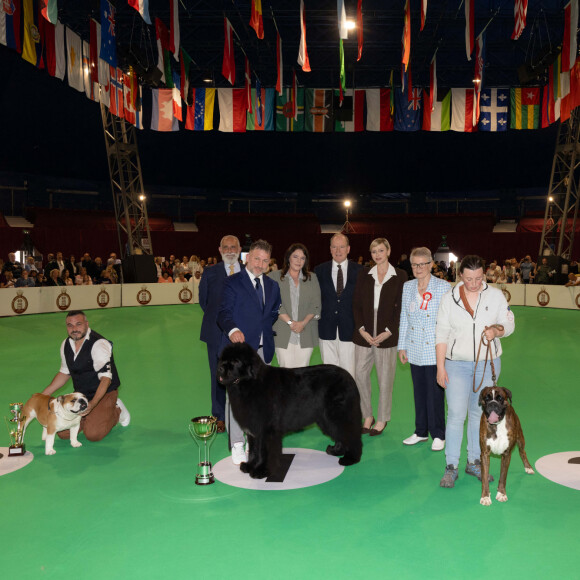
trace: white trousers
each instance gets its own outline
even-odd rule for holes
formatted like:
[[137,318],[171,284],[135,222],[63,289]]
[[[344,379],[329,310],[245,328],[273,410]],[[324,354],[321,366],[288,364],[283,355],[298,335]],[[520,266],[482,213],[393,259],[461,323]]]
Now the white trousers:
[[348,371],[354,379],[355,375],[355,354],[354,343],[341,341],[337,338],[333,340],[319,340],[321,357],[324,364],[334,364]]
[[286,368],[296,368],[309,366],[313,348],[302,348],[298,345],[289,343],[287,348],[276,348],[275,351],[279,366]]

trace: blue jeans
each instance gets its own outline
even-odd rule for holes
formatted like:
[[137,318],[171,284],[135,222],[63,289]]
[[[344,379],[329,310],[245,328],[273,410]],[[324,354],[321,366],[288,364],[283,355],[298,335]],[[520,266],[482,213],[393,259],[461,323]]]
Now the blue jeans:
[[[448,411],[445,440],[446,440],[446,464],[458,466],[459,462],[466,415],[468,419],[467,432],[468,443],[467,447],[468,463],[480,458],[479,430],[482,411],[478,404],[479,395],[482,389],[487,386],[492,386],[491,371],[491,365],[487,363],[483,384],[477,393],[473,393],[473,379],[475,367],[475,362],[445,360],[445,366],[449,379],[449,383],[446,390],[446,395]],[[481,360],[477,366],[475,385],[476,389],[481,380],[484,367],[484,363]],[[501,363],[500,358],[495,358],[494,363],[497,379],[501,370]]]

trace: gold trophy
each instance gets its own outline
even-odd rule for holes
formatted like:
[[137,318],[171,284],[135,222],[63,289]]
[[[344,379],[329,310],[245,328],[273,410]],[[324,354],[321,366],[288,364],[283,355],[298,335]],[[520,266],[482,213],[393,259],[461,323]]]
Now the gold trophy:
[[26,417],[22,415],[23,403],[10,403],[10,411],[12,415],[12,418],[8,420],[5,418],[8,428],[11,444],[8,451],[8,457],[21,456],[25,455],[25,446],[23,442],[25,421]]
[[[192,419],[189,428],[190,433],[198,446],[199,457],[198,470],[195,482],[198,485],[206,485],[214,483],[215,479],[212,470],[212,465],[210,461],[209,450],[216,434],[217,420],[214,416],[200,416]],[[203,446],[200,444],[203,440]],[[202,455],[202,447],[203,449],[203,458]]]

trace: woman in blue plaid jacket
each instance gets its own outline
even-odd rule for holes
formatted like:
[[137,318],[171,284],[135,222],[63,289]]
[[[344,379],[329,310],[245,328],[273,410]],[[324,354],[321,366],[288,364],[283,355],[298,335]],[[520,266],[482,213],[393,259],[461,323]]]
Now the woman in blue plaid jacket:
[[437,371],[435,347],[435,333],[438,307],[442,296],[452,288],[449,283],[431,275],[432,256],[430,250],[424,246],[412,250],[410,260],[415,278],[405,283],[403,289],[398,348],[399,358],[402,364],[410,363],[414,391],[415,411],[415,432],[402,442],[407,445],[414,445],[428,440],[430,434],[433,440],[432,451],[443,451],[445,444],[445,391],[436,383]]

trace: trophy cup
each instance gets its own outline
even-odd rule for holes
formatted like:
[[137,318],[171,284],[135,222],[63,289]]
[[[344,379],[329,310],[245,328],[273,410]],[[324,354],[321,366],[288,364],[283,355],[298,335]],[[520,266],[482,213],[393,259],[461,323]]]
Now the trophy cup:
[[[215,482],[214,476],[212,472],[212,465],[210,461],[209,450],[215,437],[217,424],[217,419],[212,416],[200,416],[192,419],[189,428],[190,434],[194,439],[198,447],[199,457],[198,470],[195,481],[196,485],[207,485]],[[202,448],[203,450],[203,458],[202,455]],[[203,447],[201,443],[203,440]]]
[[6,420],[8,428],[11,444],[8,451],[8,457],[19,456],[23,456],[25,453],[25,446],[23,442],[24,432],[24,427],[26,418],[22,414],[23,403],[11,403],[9,407],[12,415],[12,419]]

